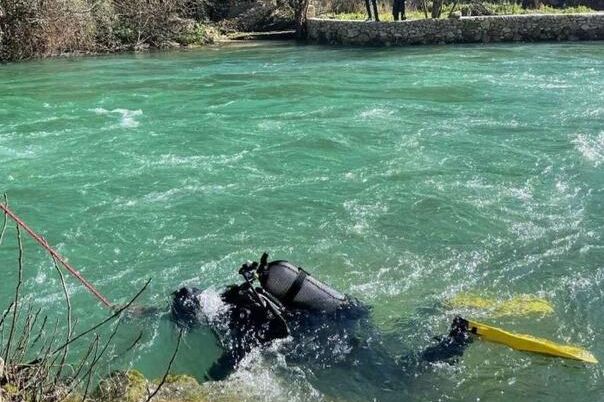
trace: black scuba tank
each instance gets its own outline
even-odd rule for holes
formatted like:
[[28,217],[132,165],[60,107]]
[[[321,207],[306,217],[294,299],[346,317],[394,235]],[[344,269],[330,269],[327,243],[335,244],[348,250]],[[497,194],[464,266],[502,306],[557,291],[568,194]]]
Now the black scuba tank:
[[299,308],[331,312],[343,306],[347,303],[347,298],[342,294],[314,278],[304,270],[286,261],[272,261],[259,270],[259,279],[262,287],[286,306],[292,306]]

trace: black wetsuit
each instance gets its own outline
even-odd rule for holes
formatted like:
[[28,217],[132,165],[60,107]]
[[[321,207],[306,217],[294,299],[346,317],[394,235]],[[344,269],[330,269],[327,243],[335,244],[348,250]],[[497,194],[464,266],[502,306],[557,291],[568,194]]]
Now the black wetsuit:
[[[454,322],[451,333],[420,353],[407,352],[397,358],[390,347],[386,347],[380,331],[371,323],[370,309],[355,299],[348,297],[346,303],[333,312],[314,311],[289,306],[279,315],[262,305],[248,283],[228,287],[220,296],[227,308],[216,321],[218,325],[214,329],[221,341],[223,354],[214,364],[207,374],[210,379],[217,380],[225,378],[252,349],[266,345],[275,340],[291,336],[291,340],[283,344],[280,351],[288,361],[312,368],[313,372],[324,372],[327,379],[331,370],[343,370],[365,378],[363,382],[394,387],[393,382],[402,384],[408,376],[401,375],[420,363],[448,360],[462,355],[465,347],[471,340],[462,322]],[[173,317],[181,324],[190,325],[199,320],[200,304],[199,300],[200,290],[193,288],[181,288],[175,295],[172,307]]]
[[222,334],[221,339],[224,353],[214,364],[207,374],[211,379],[216,380],[225,378],[243,358],[247,354],[254,348],[261,346],[277,339],[285,338],[289,334],[287,324],[279,317],[269,309],[262,305],[248,284],[231,286],[221,294],[221,299],[228,307],[224,317],[219,317],[219,321],[227,324],[224,329],[227,334]]

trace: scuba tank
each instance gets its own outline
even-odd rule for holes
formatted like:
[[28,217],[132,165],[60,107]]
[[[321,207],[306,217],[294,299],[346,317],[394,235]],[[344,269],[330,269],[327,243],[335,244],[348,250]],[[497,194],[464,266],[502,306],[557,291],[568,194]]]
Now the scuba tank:
[[344,295],[311,276],[301,268],[283,260],[274,261],[267,263],[268,256],[265,252],[262,257],[257,270],[257,274],[262,288],[286,306],[317,311],[332,312],[348,304],[348,300]]

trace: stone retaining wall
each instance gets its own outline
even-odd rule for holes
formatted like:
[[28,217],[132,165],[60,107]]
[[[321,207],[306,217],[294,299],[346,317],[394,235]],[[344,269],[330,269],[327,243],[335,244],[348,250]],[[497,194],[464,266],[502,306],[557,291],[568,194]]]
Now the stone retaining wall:
[[312,42],[335,44],[366,45],[398,45],[489,42],[534,41],[604,40],[604,13],[585,14],[489,16],[442,19],[412,20],[397,22],[372,22],[333,20],[314,18],[308,19],[308,40]]

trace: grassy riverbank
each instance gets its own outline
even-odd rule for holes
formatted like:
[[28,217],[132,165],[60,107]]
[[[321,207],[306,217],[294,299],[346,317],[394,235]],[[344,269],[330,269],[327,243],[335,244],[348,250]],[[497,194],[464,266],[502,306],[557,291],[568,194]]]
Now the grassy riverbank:
[[[476,6],[475,4],[462,4],[456,4],[455,11],[462,11],[462,15],[511,15],[534,14],[557,14],[586,13],[595,12],[590,7],[580,6],[561,8],[557,8],[549,6],[544,6],[534,9],[524,9],[518,4],[500,3],[502,4],[488,3],[481,3],[484,8],[483,13],[477,14],[478,10],[474,11]],[[350,13],[326,13],[319,15],[319,17],[336,19],[341,20],[365,20],[368,16],[363,12],[352,12]],[[422,9],[408,9],[406,13],[407,19],[425,19],[425,14]],[[385,7],[380,8],[380,19],[383,21],[393,21],[390,8]],[[442,18],[447,18],[452,8],[452,4],[443,5]],[[428,16],[430,15],[430,11],[428,11]]]

